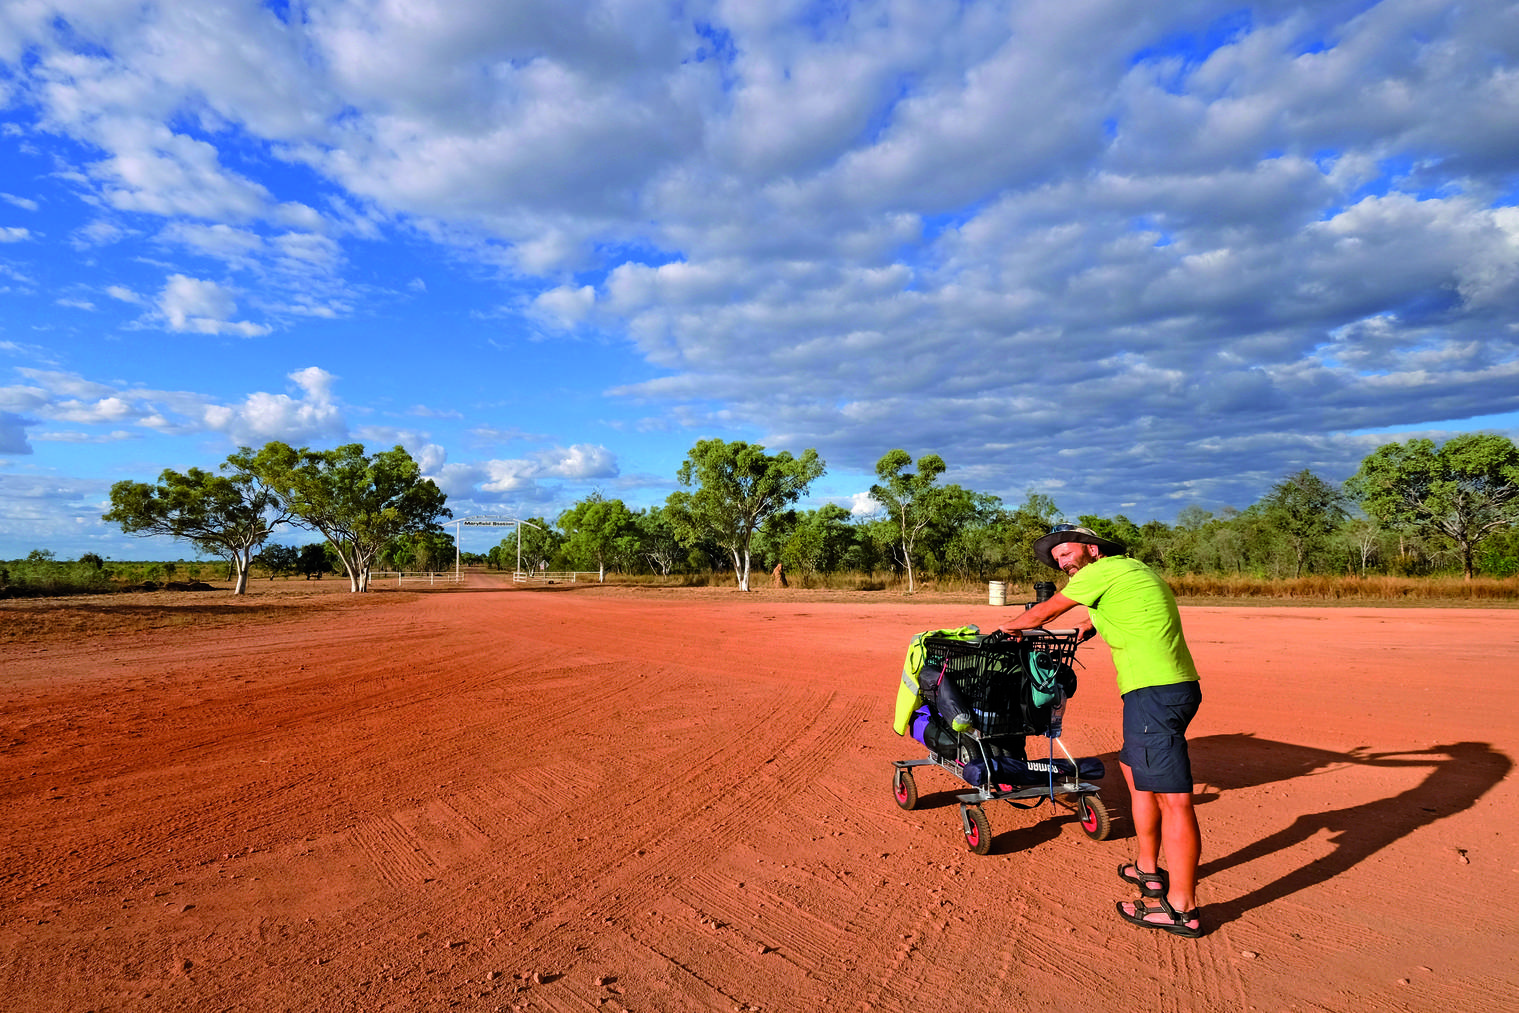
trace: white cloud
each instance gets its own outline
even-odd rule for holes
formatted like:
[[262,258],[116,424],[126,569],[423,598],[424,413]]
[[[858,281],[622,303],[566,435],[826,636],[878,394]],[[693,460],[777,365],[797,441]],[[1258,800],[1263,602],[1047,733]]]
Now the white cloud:
[[30,211],[38,211],[40,207],[39,201],[7,193],[0,193],[0,199],[17,207]]
[[83,249],[106,246],[118,242],[132,234],[130,230],[126,229],[117,223],[104,219],[96,219],[74,232],[71,241],[76,248]]
[[49,442],[83,444],[108,444],[141,438],[128,430],[115,430],[107,433],[102,433],[53,431],[39,432],[31,437],[38,442]]
[[202,414],[207,428],[227,434],[237,444],[258,445],[273,439],[296,444],[341,438],[348,430],[342,408],[333,395],[332,388],[335,376],[318,367],[308,367],[289,374],[289,378],[301,392],[296,396],[258,392],[249,395],[238,405],[208,405]]
[[859,492],[848,498],[847,505],[852,518],[868,518],[880,513],[883,508],[868,492]]
[[546,503],[556,496],[558,483],[583,483],[616,478],[619,473],[616,455],[601,445],[575,445],[568,447],[555,447],[518,459],[500,459],[445,464],[425,470],[438,482],[440,488],[452,498],[473,501],[481,497],[498,502],[503,499],[527,503]]
[[561,286],[540,294],[533,302],[532,311],[535,317],[555,327],[569,329],[585,321],[595,307],[595,290],[590,284],[576,288]]
[[26,241],[33,238],[33,234],[29,229],[22,227],[0,227],[0,243],[14,243]]
[[218,283],[175,274],[169,277],[157,300],[157,308],[171,331],[217,335],[230,334],[247,337],[267,334],[271,328],[245,321],[239,322],[228,320],[236,311],[236,301],[231,292]]
[[184,215],[197,218],[244,220],[258,217],[270,203],[270,193],[261,184],[229,171],[219,164],[217,149],[208,142],[176,134],[162,126],[124,120],[102,125],[106,145],[114,154],[87,167],[106,203],[118,211],[142,212],[163,216]]

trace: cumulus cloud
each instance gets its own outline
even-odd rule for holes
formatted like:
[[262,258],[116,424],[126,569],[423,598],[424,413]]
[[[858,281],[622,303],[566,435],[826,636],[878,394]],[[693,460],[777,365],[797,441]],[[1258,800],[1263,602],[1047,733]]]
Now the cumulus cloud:
[[561,286],[539,294],[534,300],[532,310],[534,316],[551,326],[567,329],[572,328],[586,320],[593,310],[595,303],[595,289],[590,284],[575,288]]
[[299,391],[296,396],[258,392],[250,394],[239,404],[208,406],[203,413],[207,428],[225,433],[237,444],[257,445],[273,440],[295,443],[314,441],[330,441],[341,437],[348,430],[344,414],[332,391],[335,376],[318,367],[308,367],[291,373],[288,377]]
[[269,333],[270,328],[249,322],[228,320],[237,310],[236,300],[228,289],[217,283],[176,274],[170,276],[157,299],[157,309],[171,331],[216,335],[223,334],[251,337]]
[[491,502],[538,503],[552,502],[560,493],[564,483],[585,483],[616,478],[620,471],[615,454],[599,444],[549,448],[520,459],[496,459],[445,464],[428,472],[449,496],[472,502],[483,499]]

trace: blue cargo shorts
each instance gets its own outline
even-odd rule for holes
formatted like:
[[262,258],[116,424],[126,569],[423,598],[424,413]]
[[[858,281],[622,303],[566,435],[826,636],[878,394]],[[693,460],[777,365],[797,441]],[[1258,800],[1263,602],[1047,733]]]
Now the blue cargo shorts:
[[1132,769],[1135,789],[1150,792],[1191,794],[1193,783],[1185,732],[1201,703],[1200,683],[1194,681],[1167,685],[1140,688],[1123,695],[1123,743],[1119,759]]

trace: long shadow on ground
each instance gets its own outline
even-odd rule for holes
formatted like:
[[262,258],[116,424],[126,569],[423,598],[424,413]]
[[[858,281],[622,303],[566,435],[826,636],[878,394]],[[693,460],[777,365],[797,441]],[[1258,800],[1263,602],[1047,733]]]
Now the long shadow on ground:
[[1202,737],[1190,743],[1194,767],[1218,791],[1313,776],[1344,764],[1429,769],[1429,775],[1414,787],[1393,796],[1343,808],[1301,815],[1289,826],[1228,855],[1204,863],[1199,870],[1200,878],[1212,875],[1307,841],[1321,831],[1330,831],[1334,850],[1297,870],[1236,899],[1209,905],[1209,921],[1216,925],[1235,920],[1244,913],[1332,879],[1415,830],[1471,807],[1510,772],[1514,761],[1487,743],[1461,742],[1408,751],[1338,753],[1237,734]]

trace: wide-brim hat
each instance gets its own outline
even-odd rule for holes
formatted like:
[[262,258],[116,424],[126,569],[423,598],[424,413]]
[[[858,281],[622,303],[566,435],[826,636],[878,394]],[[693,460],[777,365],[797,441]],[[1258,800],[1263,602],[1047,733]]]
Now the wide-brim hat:
[[1127,547],[1121,543],[1103,538],[1088,528],[1065,524],[1057,526],[1048,533],[1036,540],[1033,547],[1038,558],[1046,565],[1055,569],[1061,569],[1052,556],[1052,549],[1059,544],[1074,542],[1096,545],[1104,555],[1123,555],[1127,553]]

